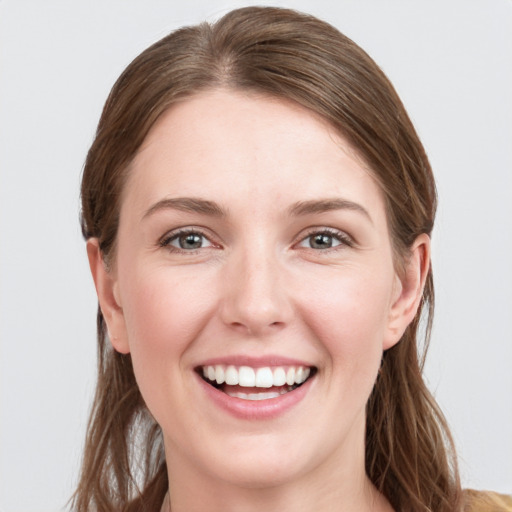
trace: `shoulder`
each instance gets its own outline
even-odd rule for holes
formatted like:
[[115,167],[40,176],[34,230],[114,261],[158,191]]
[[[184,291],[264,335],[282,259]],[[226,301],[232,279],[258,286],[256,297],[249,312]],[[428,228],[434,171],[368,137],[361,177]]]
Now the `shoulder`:
[[464,491],[464,505],[463,512],[512,512],[512,496],[509,496],[488,491],[479,491],[468,489]]

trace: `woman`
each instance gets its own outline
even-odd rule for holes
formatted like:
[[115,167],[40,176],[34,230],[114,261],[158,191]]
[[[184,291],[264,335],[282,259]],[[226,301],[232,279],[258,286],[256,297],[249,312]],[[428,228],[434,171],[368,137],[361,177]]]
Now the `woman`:
[[417,332],[424,311],[428,338],[433,302],[430,241],[436,206],[435,185],[424,150],[393,87],[366,53],[332,27],[314,18],[278,8],[249,8],[233,11],[214,24],[182,29],[157,42],[132,62],[112,89],[86,162],[82,186],[82,225],[100,306],[98,314],[99,375],[79,486],[74,499],[75,510],[261,510],[389,510],[453,511],[476,505],[462,495],[448,427],[421,377],[422,358],[418,359]]

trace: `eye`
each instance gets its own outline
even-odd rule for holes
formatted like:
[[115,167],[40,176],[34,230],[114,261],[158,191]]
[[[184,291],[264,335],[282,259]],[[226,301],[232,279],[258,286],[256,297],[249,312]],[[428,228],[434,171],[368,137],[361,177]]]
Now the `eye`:
[[161,246],[170,248],[171,250],[186,251],[192,251],[213,246],[209,239],[201,232],[190,230],[185,231],[181,231],[177,233],[173,233],[163,239],[160,243]]
[[312,232],[298,243],[299,247],[300,247],[318,250],[325,250],[335,248],[342,245],[348,246],[352,246],[352,241],[349,236],[342,232],[337,230],[324,229],[322,230]]

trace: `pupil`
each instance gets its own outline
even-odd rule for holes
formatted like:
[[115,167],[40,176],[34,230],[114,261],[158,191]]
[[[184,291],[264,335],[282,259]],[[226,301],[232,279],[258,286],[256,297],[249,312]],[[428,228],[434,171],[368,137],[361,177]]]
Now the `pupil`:
[[311,240],[310,245],[312,248],[318,248],[323,249],[332,247],[332,238],[330,235],[322,234],[318,234],[314,236],[313,236]]
[[196,249],[201,247],[202,243],[202,237],[197,234],[187,234],[179,237],[179,244],[182,249]]

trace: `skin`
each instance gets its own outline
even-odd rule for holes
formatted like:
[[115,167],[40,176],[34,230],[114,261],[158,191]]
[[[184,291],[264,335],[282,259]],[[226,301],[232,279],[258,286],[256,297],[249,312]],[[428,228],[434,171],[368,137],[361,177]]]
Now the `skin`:
[[[383,351],[396,344],[417,310],[430,258],[429,238],[422,234],[413,245],[404,272],[396,273],[382,192],[355,151],[320,118],[296,104],[259,95],[223,90],[199,93],[167,111],[153,127],[132,164],[122,200],[117,250],[111,270],[105,270],[96,239],[89,240],[88,253],[100,303],[115,350],[132,355],[135,373],[144,399],[163,430],[173,512],[208,510],[242,512],[261,510],[298,511],[383,511],[392,509],[364,475],[365,406],[377,375]],[[195,368],[210,358],[239,356],[291,356],[318,368],[304,399],[273,419],[251,420],[235,417],[213,403],[199,385]],[[186,197],[214,202],[224,214],[165,206],[161,201]],[[334,199],[348,201],[352,207],[320,208],[297,212],[299,203]],[[175,231],[184,228],[197,232],[200,247],[193,250],[181,248]],[[327,247],[313,244],[317,233],[326,233]]]

